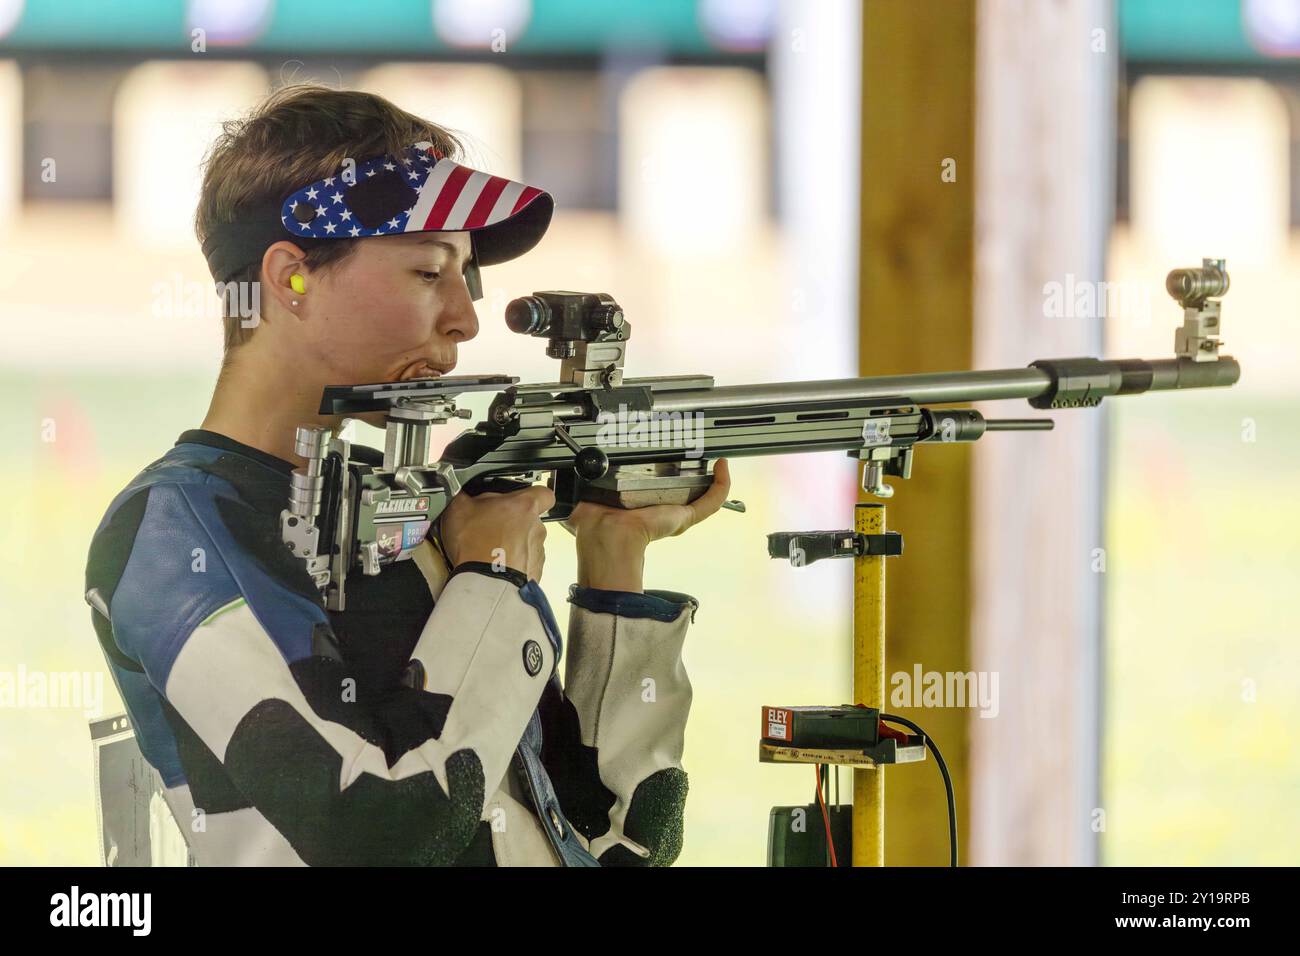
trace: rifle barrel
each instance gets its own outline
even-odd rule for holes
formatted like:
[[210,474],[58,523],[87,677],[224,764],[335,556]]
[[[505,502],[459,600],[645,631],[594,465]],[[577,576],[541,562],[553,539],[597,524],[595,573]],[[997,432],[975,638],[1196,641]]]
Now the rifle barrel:
[[1146,391],[1228,386],[1239,380],[1239,363],[1226,355],[1213,361],[1196,362],[1188,358],[1103,360],[1091,359],[1044,360],[1038,366],[1016,369],[934,373],[731,386],[654,392],[654,410],[663,412],[700,410],[789,402],[830,402],[901,397],[918,404],[960,403],[1021,398],[1032,400],[1046,396],[1063,387],[1063,379],[1086,375],[1091,382],[1093,395],[1133,394]]

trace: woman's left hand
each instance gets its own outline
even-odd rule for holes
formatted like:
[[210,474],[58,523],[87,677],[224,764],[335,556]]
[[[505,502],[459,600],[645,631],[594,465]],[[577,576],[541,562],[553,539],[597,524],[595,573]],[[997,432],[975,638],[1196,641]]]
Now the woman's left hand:
[[580,586],[613,590],[641,592],[645,550],[652,541],[681,534],[718,511],[729,496],[731,484],[727,459],[719,459],[715,462],[713,483],[701,497],[686,505],[667,504],[628,509],[607,506],[591,502],[580,502],[561,524],[577,538],[578,562],[578,582]]

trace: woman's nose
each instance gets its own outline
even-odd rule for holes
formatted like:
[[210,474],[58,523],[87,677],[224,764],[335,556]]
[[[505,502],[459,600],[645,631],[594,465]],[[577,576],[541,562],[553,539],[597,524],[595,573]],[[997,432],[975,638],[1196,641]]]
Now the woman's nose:
[[462,280],[450,300],[446,302],[438,325],[445,334],[460,341],[468,341],[478,334],[479,324],[467,284]]

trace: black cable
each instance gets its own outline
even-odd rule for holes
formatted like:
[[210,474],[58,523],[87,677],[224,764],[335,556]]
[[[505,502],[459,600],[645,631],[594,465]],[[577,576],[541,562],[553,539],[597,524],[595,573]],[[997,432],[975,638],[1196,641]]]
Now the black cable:
[[831,813],[829,803],[829,765],[815,764],[815,770],[817,781],[817,786],[815,792],[815,804],[821,813],[823,821],[823,831],[826,839],[824,858],[825,865],[829,867],[838,866],[838,861],[835,853],[832,832]]
[[891,714],[881,713],[878,717],[882,720],[901,724],[924,738],[927,746],[933,754],[942,776],[945,785],[948,809],[950,850],[950,867],[958,867],[958,844],[954,790],[948,768],[932,738],[923,731],[917,724],[906,718]]
[[823,796],[827,834],[828,849],[827,860],[828,865],[838,866],[838,856],[833,842],[834,822],[834,805],[831,800],[830,784],[831,768],[830,764],[823,764],[821,772]]

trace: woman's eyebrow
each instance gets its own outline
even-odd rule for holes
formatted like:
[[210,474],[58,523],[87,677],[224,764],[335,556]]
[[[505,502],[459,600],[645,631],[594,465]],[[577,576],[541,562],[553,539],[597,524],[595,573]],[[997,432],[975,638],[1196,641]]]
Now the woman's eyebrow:
[[444,240],[431,238],[425,238],[417,241],[416,245],[437,245],[442,247],[454,256],[459,256],[460,250],[453,244]]

